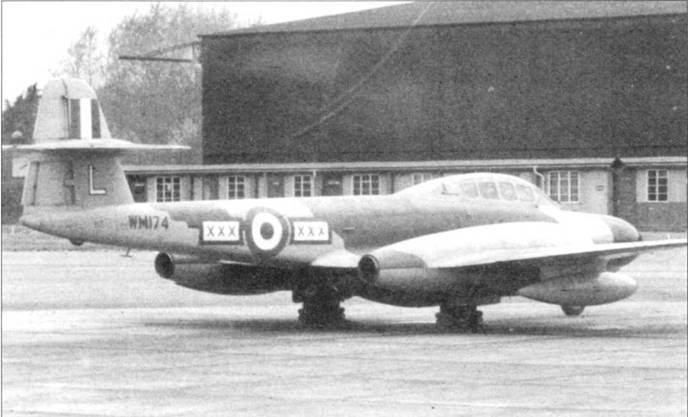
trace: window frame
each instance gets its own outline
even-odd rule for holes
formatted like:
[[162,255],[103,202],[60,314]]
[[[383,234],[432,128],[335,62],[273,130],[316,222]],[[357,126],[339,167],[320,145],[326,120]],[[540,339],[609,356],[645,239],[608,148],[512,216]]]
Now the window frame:
[[[181,176],[171,175],[156,176],[156,202],[174,202],[181,201]],[[166,190],[167,186],[171,186],[171,190]]]
[[247,184],[246,176],[242,175],[229,175],[226,177],[227,185],[226,189],[227,191],[227,199],[234,200],[243,199],[247,198],[246,195],[246,182]]
[[302,175],[294,175],[292,181],[293,188],[292,189],[292,195],[295,197],[313,197],[313,183],[314,185],[313,175],[309,174],[304,174]]
[[[580,203],[580,172],[576,170],[557,170],[547,172],[546,179],[546,193],[549,198],[556,202],[566,204],[576,204]],[[575,188],[572,186],[575,182]],[[561,197],[563,196],[567,197],[564,199]]]
[[381,195],[380,184],[380,174],[354,174],[352,177],[352,195]]
[[[669,196],[669,170],[665,169],[646,169],[646,201],[650,203],[665,203],[670,201]],[[662,186],[664,188],[664,192],[659,191]],[[651,173],[655,173],[654,178],[651,178]],[[650,184],[653,179],[654,184]],[[663,180],[664,184],[659,183]],[[663,199],[659,198],[663,196]],[[650,190],[654,189],[654,191]]]
[[479,195],[481,199],[488,200],[503,200],[500,194],[498,185],[495,181],[491,180],[481,180],[477,181]]
[[499,180],[497,184],[498,189],[501,200],[508,202],[518,201],[515,185],[510,181]]

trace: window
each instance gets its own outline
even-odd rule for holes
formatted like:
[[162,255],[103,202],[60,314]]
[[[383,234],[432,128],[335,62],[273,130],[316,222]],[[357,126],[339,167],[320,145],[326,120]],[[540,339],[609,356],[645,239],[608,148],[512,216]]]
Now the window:
[[518,199],[522,201],[533,201],[535,200],[533,190],[529,187],[525,185],[520,184],[516,184],[516,191]]
[[180,177],[176,176],[162,176],[156,178],[156,202],[167,202],[180,201],[181,192],[180,191]]
[[548,173],[546,188],[550,198],[556,201],[567,203],[574,203],[579,201],[579,173],[576,171],[553,171]]
[[376,195],[380,194],[379,181],[379,175],[373,174],[364,174],[360,175],[353,175],[353,195]]
[[245,198],[245,176],[228,176],[228,199],[241,199]]
[[479,195],[477,185],[473,182],[461,182],[459,185],[461,192],[462,195],[469,198],[477,198]]
[[668,175],[667,170],[647,170],[647,201],[668,201]]
[[294,182],[294,190],[293,192],[295,197],[308,197],[312,196],[312,175],[296,175],[293,180]]
[[516,192],[513,184],[509,182],[499,182],[499,189],[502,199],[512,201],[517,199]]
[[494,182],[489,181],[479,182],[478,185],[481,197],[487,199],[499,199],[499,196],[496,185]]
[[433,173],[416,173],[412,174],[412,185],[416,185],[427,181],[436,178],[436,175]]

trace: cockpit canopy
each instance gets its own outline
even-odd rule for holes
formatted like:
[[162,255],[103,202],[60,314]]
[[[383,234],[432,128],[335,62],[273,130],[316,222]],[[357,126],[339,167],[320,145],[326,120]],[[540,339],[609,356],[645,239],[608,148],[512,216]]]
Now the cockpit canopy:
[[448,196],[460,197],[469,200],[499,200],[507,202],[516,202],[540,205],[556,205],[541,190],[531,183],[520,178],[504,174],[484,173],[476,173],[474,174],[461,174],[438,178],[418,185],[407,188],[398,193],[402,195],[407,194],[416,196],[425,195]]

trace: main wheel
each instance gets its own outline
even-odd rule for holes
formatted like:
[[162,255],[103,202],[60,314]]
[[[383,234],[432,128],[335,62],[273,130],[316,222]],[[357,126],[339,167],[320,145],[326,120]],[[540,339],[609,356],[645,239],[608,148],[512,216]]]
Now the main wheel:
[[462,331],[469,330],[474,333],[480,332],[483,328],[482,312],[477,310],[477,306],[471,305],[449,306],[445,304],[440,304],[440,312],[436,314],[436,324],[437,328],[443,331],[447,330],[456,331]]
[[292,297],[294,301],[303,303],[303,308],[299,309],[299,322],[306,327],[315,328],[340,328],[349,325],[345,318],[344,309],[340,305],[342,298],[335,288],[324,286],[319,287],[315,286],[311,286],[298,289],[294,291]]
[[562,305],[561,307],[566,316],[578,316],[584,311],[585,307],[586,306],[580,306]]

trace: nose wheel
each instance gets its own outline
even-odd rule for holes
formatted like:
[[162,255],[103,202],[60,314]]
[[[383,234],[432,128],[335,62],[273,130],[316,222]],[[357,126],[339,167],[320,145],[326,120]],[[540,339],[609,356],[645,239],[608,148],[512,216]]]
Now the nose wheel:
[[562,305],[561,308],[565,315],[568,316],[572,317],[581,315],[585,308],[585,306],[580,306]]

